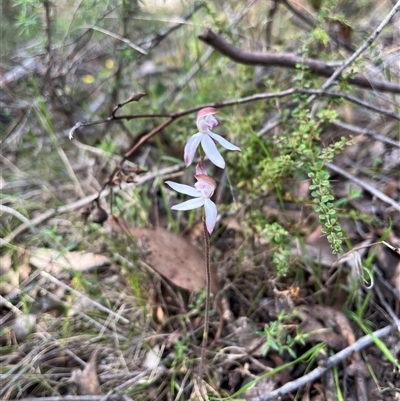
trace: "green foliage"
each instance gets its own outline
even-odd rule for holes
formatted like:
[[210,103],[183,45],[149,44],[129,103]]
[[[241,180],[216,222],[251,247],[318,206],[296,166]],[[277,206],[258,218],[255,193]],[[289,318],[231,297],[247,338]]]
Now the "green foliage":
[[400,371],[400,365],[399,361],[389,348],[385,345],[383,341],[374,335],[372,329],[369,327],[371,322],[364,320],[355,313],[350,311],[348,312],[350,318],[356,322],[361,328],[365,334],[370,335],[375,344],[382,353],[387,359],[391,363],[392,363],[395,368]]
[[20,33],[28,37],[35,36],[41,32],[42,21],[41,20],[41,13],[43,10],[43,0],[14,0],[14,7],[17,7],[19,11],[16,18],[15,26],[19,29]]
[[296,354],[294,347],[298,344],[305,345],[305,339],[307,335],[301,332],[296,325],[296,332],[293,338],[286,326],[286,322],[293,319],[296,315],[296,311],[289,314],[285,312],[280,312],[277,317],[277,320],[265,325],[263,334],[266,340],[262,353],[264,357],[272,350],[277,352],[281,355],[287,351],[292,358],[296,358]]
[[328,34],[325,30],[320,27],[316,27],[311,31],[312,38],[326,46],[329,44],[330,39]]
[[238,391],[231,396],[235,399],[240,395],[244,393],[247,390],[252,387],[258,382],[263,379],[270,377],[286,369],[294,366],[302,362],[307,362],[310,366],[315,360],[320,353],[325,347],[325,344],[320,343],[314,346],[303,354],[294,360],[283,364],[273,369],[253,380],[245,385]]
[[289,246],[291,242],[290,235],[282,226],[277,223],[270,224],[266,224],[262,230],[261,234],[264,238],[268,239],[274,250],[273,259],[276,268],[277,274],[281,276],[285,276],[289,269],[289,259],[290,253]]

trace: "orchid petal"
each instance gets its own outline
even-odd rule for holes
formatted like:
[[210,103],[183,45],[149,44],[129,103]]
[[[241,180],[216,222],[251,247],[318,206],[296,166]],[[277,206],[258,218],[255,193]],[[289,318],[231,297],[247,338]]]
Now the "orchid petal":
[[176,210],[184,211],[189,210],[195,209],[203,206],[205,202],[205,200],[202,196],[201,198],[197,198],[186,201],[176,205],[172,206],[171,209]]
[[212,107],[205,107],[205,108],[200,109],[197,115],[197,120],[198,120],[205,117],[205,116],[215,114],[219,111],[218,110]]
[[218,126],[218,120],[211,114],[207,114],[207,115],[197,120],[197,126],[200,132],[207,134],[208,130],[213,129],[217,124]]
[[213,164],[223,169],[225,166],[225,162],[223,158],[219,152],[213,140],[208,135],[204,135],[204,136],[201,142],[203,149],[205,153]]
[[189,139],[185,146],[184,153],[184,159],[186,167],[188,167],[192,162],[195,155],[196,150],[201,141],[203,137],[203,134],[199,132],[191,137]]
[[210,131],[208,131],[207,134],[212,138],[216,140],[220,145],[229,150],[240,151],[240,148],[234,145],[225,139],[221,136],[214,133]]
[[207,229],[210,235],[212,233],[215,227],[218,213],[217,208],[214,202],[207,198],[205,199],[204,200],[204,206],[206,219],[206,223]]
[[169,185],[171,188],[180,193],[188,195],[197,198],[201,196],[201,194],[194,188],[190,186],[184,184],[180,184],[175,182],[169,181],[164,182]]

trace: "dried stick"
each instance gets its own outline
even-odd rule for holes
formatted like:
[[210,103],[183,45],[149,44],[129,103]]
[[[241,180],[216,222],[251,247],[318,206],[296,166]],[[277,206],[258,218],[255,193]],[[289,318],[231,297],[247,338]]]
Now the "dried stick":
[[192,10],[181,19],[183,20],[175,24],[158,32],[150,37],[146,38],[139,43],[140,46],[148,50],[156,46],[173,32],[185,24],[185,22],[189,20],[192,16],[204,6],[205,2],[201,1],[195,3]]
[[140,46],[136,45],[126,38],[110,31],[96,26],[91,26],[86,28],[87,30],[91,29],[97,31],[114,38],[125,43],[130,47],[136,51],[144,55],[148,55],[148,52],[140,47]]
[[277,399],[298,389],[319,378],[326,373],[326,371],[351,356],[354,352],[358,352],[373,343],[375,338],[381,338],[387,336],[393,331],[394,327],[390,325],[376,331],[370,335],[366,335],[362,337],[353,344],[349,346],[327,359],[323,367],[318,367],[309,373],[293,381],[287,383],[278,389],[270,392],[267,394],[249,399],[248,401],[268,401]]
[[390,205],[396,210],[400,211],[400,204],[395,201],[371,185],[364,181],[356,177],[337,166],[327,161],[325,164],[327,168],[337,173],[358,185],[370,193],[377,198],[384,202]]
[[[321,60],[302,57],[292,53],[267,53],[243,51],[233,45],[211,30],[210,29],[198,38],[229,58],[239,63],[250,65],[277,66],[291,68],[295,69],[298,64],[306,66],[310,71],[322,76],[331,77],[326,82],[322,88],[325,89],[332,84],[335,79],[338,78],[345,68],[354,60],[353,56],[345,61],[337,70]],[[371,79],[362,75],[356,75],[351,78],[347,78],[347,82],[353,85],[372,90],[395,93],[400,93],[400,85],[395,84],[390,82]],[[361,53],[357,51],[357,56]]]
[[27,226],[27,228],[31,229],[32,232],[35,233],[35,229],[31,222],[24,216],[19,212],[5,205],[1,205],[0,203],[0,212],[3,212],[8,213],[12,215],[18,219],[22,222]]
[[379,134],[371,130],[366,129],[339,121],[335,121],[333,124],[336,126],[355,133],[362,135],[370,136],[376,140],[387,144],[397,148],[400,148],[400,142]]

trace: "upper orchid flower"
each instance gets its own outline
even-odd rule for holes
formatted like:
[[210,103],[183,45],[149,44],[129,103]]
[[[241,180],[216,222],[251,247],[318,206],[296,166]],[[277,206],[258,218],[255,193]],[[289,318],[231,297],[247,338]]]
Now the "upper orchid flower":
[[184,151],[184,159],[187,168],[192,163],[196,150],[200,143],[205,153],[213,164],[221,168],[225,168],[225,161],[217,149],[215,143],[218,143],[228,150],[233,150],[240,151],[240,148],[234,145],[219,135],[218,135],[210,131],[219,123],[213,115],[217,113],[217,109],[211,107],[207,107],[200,110],[197,115],[197,125],[199,132],[191,137],[186,144]]
[[195,198],[176,205],[172,206],[172,210],[190,210],[204,206],[207,231],[211,234],[214,230],[217,218],[217,208],[214,202],[210,199],[212,196],[216,187],[216,183],[214,179],[205,174],[198,174],[194,177],[198,180],[193,187],[169,181],[165,183],[178,192],[194,197]]

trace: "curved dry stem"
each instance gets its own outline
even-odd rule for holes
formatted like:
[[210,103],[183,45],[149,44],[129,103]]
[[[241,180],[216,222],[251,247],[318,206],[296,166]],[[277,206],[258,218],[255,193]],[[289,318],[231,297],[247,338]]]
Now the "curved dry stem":
[[205,258],[206,280],[206,296],[205,309],[204,326],[202,343],[201,348],[201,352],[200,361],[198,373],[199,387],[201,389],[203,388],[202,383],[201,385],[204,372],[205,360],[205,352],[206,350],[209,332],[209,319],[210,305],[211,283],[210,258],[210,236],[208,232],[205,219],[203,219],[204,234],[205,252]]

